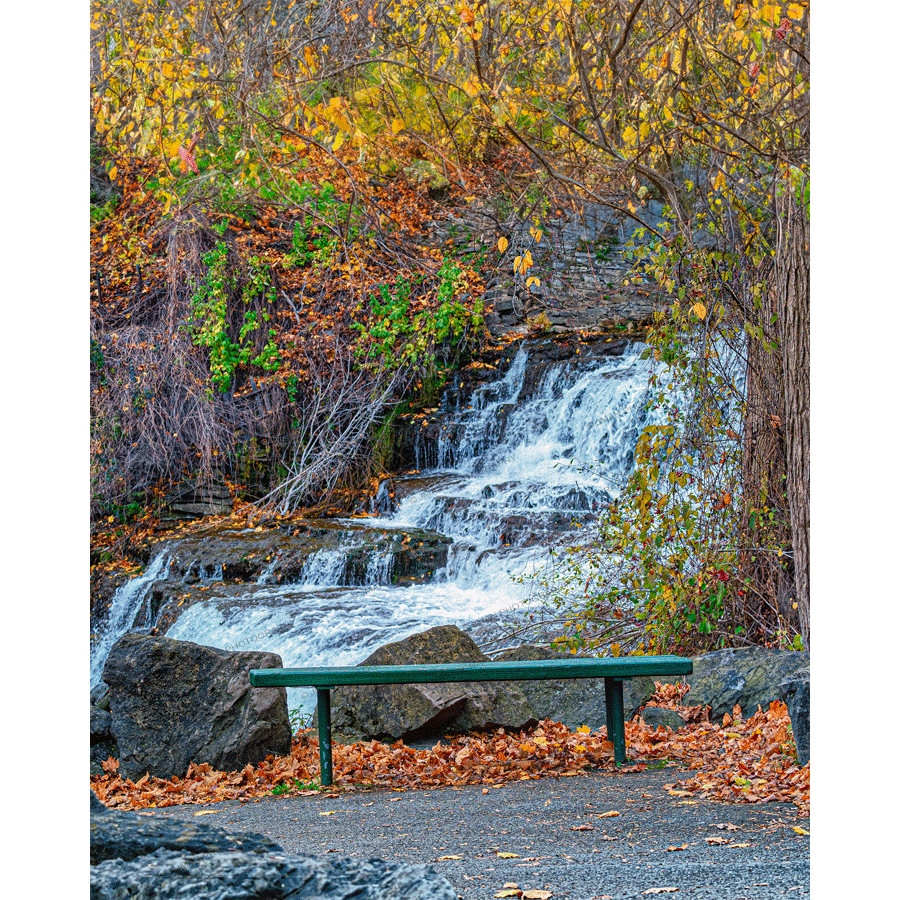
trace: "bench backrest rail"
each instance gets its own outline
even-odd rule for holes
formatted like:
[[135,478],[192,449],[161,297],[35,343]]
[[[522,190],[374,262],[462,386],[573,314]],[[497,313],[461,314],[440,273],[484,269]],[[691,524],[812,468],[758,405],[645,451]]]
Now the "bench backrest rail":
[[591,659],[566,659],[413,665],[361,666],[314,668],[255,669],[249,674],[253,686],[282,686],[335,687],[344,685],[433,683],[478,681],[544,680],[610,677],[622,678],[685,675],[693,672],[691,659],[675,656],[640,657]]
[[566,659],[413,665],[254,669],[250,671],[250,684],[256,687],[314,687],[317,691],[317,704],[321,782],[324,787],[332,784],[331,690],[339,686],[358,685],[398,684],[604,678],[607,736],[613,742],[615,763],[619,766],[626,761],[625,748],[623,680],[643,676],[674,676],[692,674],[692,659],[674,656],[653,656],[603,659]]

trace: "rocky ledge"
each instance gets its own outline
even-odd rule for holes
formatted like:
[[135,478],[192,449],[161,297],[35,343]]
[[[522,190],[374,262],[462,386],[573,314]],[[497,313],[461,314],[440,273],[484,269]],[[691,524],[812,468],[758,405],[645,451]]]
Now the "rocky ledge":
[[189,896],[193,900],[277,900],[314,900],[456,900],[457,892],[445,878],[437,874],[431,866],[396,864],[377,859],[364,861],[347,858],[324,858],[287,854],[280,845],[258,834],[232,832],[204,824],[152,819],[136,813],[108,810],[91,792],[90,837],[91,856],[90,895],[93,900],[122,900],[137,897],[147,900],[167,900]]

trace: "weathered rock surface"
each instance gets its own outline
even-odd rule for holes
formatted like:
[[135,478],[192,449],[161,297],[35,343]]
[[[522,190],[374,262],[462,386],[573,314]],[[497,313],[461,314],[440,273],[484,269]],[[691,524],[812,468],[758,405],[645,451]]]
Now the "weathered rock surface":
[[[506,682],[505,685],[516,686],[523,693],[535,718],[542,720],[547,718],[574,728],[585,725],[595,728],[605,725],[606,717],[604,679],[561,679],[559,680]],[[654,692],[655,687],[652,678],[635,678],[624,681],[623,690],[625,719],[629,721]],[[523,645],[497,655],[494,659],[498,661],[533,660],[572,658],[571,654],[531,645]]]
[[739,705],[745,718],[752,716],[760,706],[765,710],[773,700],[784,699],[781,685],[784,680],[809,664],[809,652],[800,651],[774,650],[755,647],[714,651],[693,658],[694,673],[684,678],[691,687],[683,702],[688,705],[709,705],[711,720],[720,722],[726,713],[731,714],[734,706]]
[[120,774],[135,779],[146,773],[159,777],[184,776],[191,762],[208,762],[215,768],[234,771],[263,760],[267,754],[283,755],[289,752],[291,733],[284,688],[250,689],[249,669],[282,667],[281,658],[275,654],[258,652],[229,652],[188,642],[131,633],[122,637],[111,649],[102,677],[109,686],[112,730],[119,748]]
[[282,846],[260,835],[249,833],[237,833],[199,822],[187,822],[166,818],[153,818],[133,812],[106,808],[92,791],[90,825],[90,860],[92,866],[107,860],[129,861],[161,849],[173,850],[183,854],[211,853],[221,851],[241,851],[247,853],[282,852]]
[[109,758],[118,756],[118,751],[112,731],[112,717],[108,710],[91,705],[90,710],[90,775],[101,774],[102,770],[102,763]]
[[797,747],[798,759],[801,765],[805,765],[810,759],[810,668],[806,666],[797,670],[780,682],[780,689],[787,706],[791,721],[794,739]]
[[280,845],[258,834],[229,832],[213,826],[145,817],[134,813],[106,810],[92,793],[90,894],[93,900],[123,900],[127,898],[162,900],[189,897],[193,900],[315,900],[456,900],[457,891],[430,866],[395,864],[377,859],[364,861],[347,858],[320,859],[284,853]]
[[[447,732],[457,732],[499,726],[517,729],[536,722],[519,688],[482,683],[454,683],[448,684],[347,686],[332,691],[332,727],[334,739],[342,744],[374,739],[386,741],[419,739]],[[360,665],[390,665],[488,661],[473,640],[456,626],[448,625],[433,628],[400,641],[390,643],[375,651]]]
[[639,244],[648,239],[639,232],[641,222],[658,229],[662,221],[663,204],[651,199],[637,212],[640,222],[612,207],[595,203],[580,203],[577,208],[556,209],[541,220],[546,239],[536,245],[529,232],[530,219],[513,214],[501,222],[494,211],[476,203],[457,209],[446,220],[433,225],[435,241],[442,246],[451,243],[458,253],[483,252],[486,247],[495,247],[501,234],[509,238],[511,255],[530,250],[542,283],[527,290],[511,272],[497,269],[483,297],[486,311],[485,321],[494,333],[508,333],[527,320],[543,314],[545,324],[560,330],[594,327],[603,323],[645,322],[660,303],[660,298],[626,280],[631,263],[624,256],[627,243],[632,240]]
[[680,717],[676,711],[667,708],[650,706],[641,711],[641,716],[646,724],[652,727],[676,730],[685,724],[684,720]]

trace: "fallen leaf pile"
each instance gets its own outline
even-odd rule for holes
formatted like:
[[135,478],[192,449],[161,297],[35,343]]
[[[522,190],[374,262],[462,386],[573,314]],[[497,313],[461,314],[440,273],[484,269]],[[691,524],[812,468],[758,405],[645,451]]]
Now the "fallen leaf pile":
[[[547,776],[574,776],[588,769],[614,769],[612,744],[605,737],[605,728],[590,734],[545,719],[535,728],[516,733],[500,729],[490,733],[472,733],[443,741],[430,749],[414,749],[399,741],[391,745],[375,741],[333,746],[334,783],[331,794],[382,787],[398,789],[476,785],[499,787],[506,783]],[[739,709],[720,726],[708,721],[693,721],[676,731],[651,728],[639,718],[625,724],[629,764],[619,771],[641,771],[658,759],[693,771],[692,775],[665,786],[672,795],[690,803],[697,798],[744,803],[779,801],[795,803],[801,816],[809,816],[810,766],[799,767],[789,735],[789,718],[785,704],[779,700],[744,721]],[[105,774],[91,777],[91,788],[107,806],[129,810],[182,804],[255,799],[278,793],[322,795],[308,786],[319,779],[318,740],[312,731],[302,731],[296,735],[289,756],[269,758],[255,766],[247,764],[240,772],[219,772],[206,763],[192,764],[184,778],[162,779],[146,775],[137,781],[118,776],[118,761],[110,759],[104,765]],[[684,710],[683,718],[696,719],[696,711]]]

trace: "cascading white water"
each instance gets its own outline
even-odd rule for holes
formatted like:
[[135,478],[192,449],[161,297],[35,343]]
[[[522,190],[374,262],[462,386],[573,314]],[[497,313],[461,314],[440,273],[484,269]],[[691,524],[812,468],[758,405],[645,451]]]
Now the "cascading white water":
[[[359,663],[381,645],[439,624],[465,625],[483,617],[522,606],[528,591],[518,578],[541,566],[547,537],[590,517],[620,491],[631,469],[637,437],[647,422],[646,401],[651,363],[640,360],[641,345],[634,344],[618,356],[602,356],[586,362],[549,364],[538,389],[522,399],[528,352],[520,348],[505,376],[476,390],[466,408],[442,410],[447,426],[437,449],[438,467],[409,477],[410,488],[394,513],[365,521],[370,528],[392,531],[427,529],[452,539],[446,566],[424,584],[391,585],[393,553],[385,551],[370,555],[361,586],[340,586],[346,552],[360,547],[360,533],[348,529],[343,545],[310,554],[297,583],[279,586],[270,582],[274,566],[262,573],[255,584],[235,586],[206,582],[202,599],[192,604],[167,632],[169,637],[232,650],[264,650],[279,653],[286,667],[301,665],[350,665]],[[289,706],[306,714],[314,705],[314,691],[289,690]],[[149,584],[163,569],[158,557],[143,578]]]
[[170,553],[165,550],[156,555],[144,573],[120,586],[114,594],[107,614],[96,634],[91,635],[91,668],[90,675],[92,688],[100,683],[103,665],[113,644],[121,635],[134,628],[149,591],[157,580],[167,576],[171,558]]

